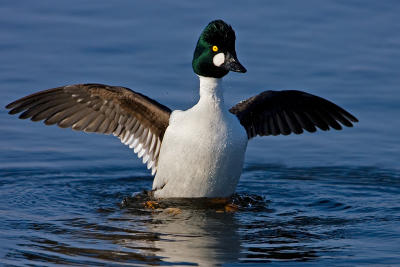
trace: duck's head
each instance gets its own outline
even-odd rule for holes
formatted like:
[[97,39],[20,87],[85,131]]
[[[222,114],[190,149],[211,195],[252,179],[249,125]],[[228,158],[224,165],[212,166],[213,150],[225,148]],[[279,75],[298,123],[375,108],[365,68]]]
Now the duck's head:
[[235,33],[231,26],[221,20],[214,20],[208,24],[201,34],[197,43],[193,58],[192,65],[194,71],[197,75],[208,77],[221,78],[226,75],[230,71],[245,73],[246,69],[238,61],[235,49],[235,39],[236,41]]

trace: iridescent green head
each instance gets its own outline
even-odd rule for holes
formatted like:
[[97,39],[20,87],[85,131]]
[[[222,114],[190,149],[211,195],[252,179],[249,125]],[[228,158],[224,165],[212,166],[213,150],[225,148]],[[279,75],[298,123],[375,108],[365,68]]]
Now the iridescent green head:
[[226,75],[230,71],[241,72],[243,73],[247,71],[238,61],[235,49],[235,39],[236,41],[235,33],[231,26],[221,20],[216,20],[209,23],[203,31],[199,38],[194,54],[192,65],[194,72],[199,75],[207,77],[221,78]]

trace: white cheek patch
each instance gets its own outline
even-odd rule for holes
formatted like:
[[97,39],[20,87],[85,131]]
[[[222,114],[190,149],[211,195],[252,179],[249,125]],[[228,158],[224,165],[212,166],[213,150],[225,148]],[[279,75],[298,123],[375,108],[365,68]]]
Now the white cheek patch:
[[213,64],[218,67],[220,67],[225,61],[225,57],[224,53],[220,53],[216,54],[213,58]]

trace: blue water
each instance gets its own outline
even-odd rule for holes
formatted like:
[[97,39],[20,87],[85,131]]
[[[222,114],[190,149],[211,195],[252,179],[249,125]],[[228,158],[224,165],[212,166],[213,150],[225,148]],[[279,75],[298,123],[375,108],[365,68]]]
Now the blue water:
[[358,117],[360,122],[350,129],[310,134],[256,138],[249,143],[243,174],[237,190],[240,197],[255,196],[262,208],[244,207],[234,214],[218,210],[182,207],[180,213],[171,213],[166,209],[152,210],[122,205],[123,199],[151,187],[152,177],[130,149],[125,147],[114,137],[76,132],[20,120],[0,108],[0,263],[9,266],[45,266],[66,265],[85,266],[154,265],[251,266],[255,264],[284,265],[344,266],[361,265],[400,265],[400,86],[400,3],[394,0],[382,1],[253,1],[249,2],[183,1],[154,2],[124,1],[4,1],[0,7],[0,106],[33,92],[67,84],[94,82],[126,86],[141,92],[174,109],[186,109],[198,100],[198,81],[191,68],[192,53],[199,34],[210,20],[221,18],[232,24],[237,34],[237,52],[239,59],[248,70],[246,74],[229,73],[224,82],[226,102],[232,104],[268,89],[298,89],[322,96],[339,104]]

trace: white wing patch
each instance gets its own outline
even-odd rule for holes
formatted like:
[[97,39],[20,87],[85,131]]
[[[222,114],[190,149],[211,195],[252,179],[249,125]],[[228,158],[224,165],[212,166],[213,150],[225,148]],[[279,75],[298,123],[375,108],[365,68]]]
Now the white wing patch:
[[146,164],[147,162],[147,168],[151,170],[151,174],[154,175],[157,170],[158,157],[160,149],[161,143],[161,139],[151,132],[151,130],[142,125],[139,121],[132,117],[128,119],[124,116],[120,116],[117,127],[113,133],[113,135],[119,137],[119,138],[123,144],[127,145],[137,154],[138,158],[142,158],[143,163]]

